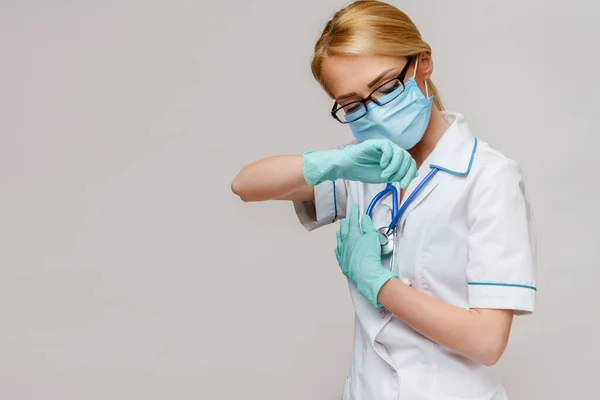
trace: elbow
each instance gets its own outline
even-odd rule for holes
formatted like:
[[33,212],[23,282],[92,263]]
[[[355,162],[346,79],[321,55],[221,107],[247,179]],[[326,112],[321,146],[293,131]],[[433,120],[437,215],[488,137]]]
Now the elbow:
[[238,196],[242,201],[247,202],[246,195],[243,185],[240,181],[239,177],[235,177],[231,184],[231,191]]
[[480,362],[480,363],[485,366],[490,367],[494,366],[500,359],[501,358],[501,354],[485,354]]
[[495,365],[501,358],[504,353],[507,344],[505,340],[498,338],[490,339],[484,339],[479,347],[479,350],[476,358],[479,363],[485,366],[491,367]]
[[257,201],[253,198],[256,197],[252,186],[250,181],[244,176],[244,169],[232,180],[230,187],[232,192],[238,196],[244,202]]
[[231,185],[230,187],[232,192],[237,195],[241,197],[242,190],[241,185],[239,181],[238,177],[235,177],[231,183]]

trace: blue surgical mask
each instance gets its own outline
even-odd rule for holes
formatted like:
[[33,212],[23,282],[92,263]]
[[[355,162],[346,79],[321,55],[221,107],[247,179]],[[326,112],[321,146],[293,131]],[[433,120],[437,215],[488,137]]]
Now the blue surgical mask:
[[398,95],[398,91],[402,90],[402,87],[382,98],[381,101],[385,103],[386,99],[396,97],[388,103],[380,106],[373,102],[367,103],[367,114],[363,117],[348,124],[355,138],[361,142],[368,139],[389,139],[404,149],[411,149],[421,140],[429,123],[431,113],[433,97],[425,97],[417,85],[415,80],[412,76],[404,87],[404,91]]

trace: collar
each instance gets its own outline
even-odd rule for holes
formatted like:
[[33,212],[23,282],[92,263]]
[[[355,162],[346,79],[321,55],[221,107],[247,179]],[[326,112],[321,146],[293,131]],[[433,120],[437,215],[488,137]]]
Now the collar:
[[423,164],[428,165],[432,168],[436,168],[447,173],[458,176],[465,176],[469,174],[477,148],[478,140],[471,133],[466,120],[461,114],[447,111],[443,111],[442,114],[451,125],[440,139],[432,152],[427,158]]

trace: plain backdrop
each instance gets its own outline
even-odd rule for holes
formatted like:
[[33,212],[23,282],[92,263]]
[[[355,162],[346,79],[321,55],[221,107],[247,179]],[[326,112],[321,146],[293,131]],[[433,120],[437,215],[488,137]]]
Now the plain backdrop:
[[[309,74],[311,51],[327,20],[347,2],[330,0],[181,1],[177,0],[34,1],[0,0],[0,400],[176,399],[338,399],[351,358],[353,312],[347,287],[333,255],[336,224],[308,234],[298,223],[291,204],[283,202],[243,203],[230,190],[231,181],[242,166],[259,158],[334,146],[351,138],[349,130],[329,117],[330,101]],[[433,49],[435,81],[448,108],[466,115],[473,132],[521,164],[538,222],[539,268],[536,314],[516,320],[508,349],[497,368],[514,400],[593,398],[597,391],[600,328],[598,204],[598,70],[600,66],[598,4],[592,0],[414,1],[392,2],[411,16]]]

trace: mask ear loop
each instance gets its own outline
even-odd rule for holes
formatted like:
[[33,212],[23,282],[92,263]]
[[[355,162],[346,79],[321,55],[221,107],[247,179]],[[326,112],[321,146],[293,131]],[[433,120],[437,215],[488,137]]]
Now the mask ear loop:
[[[426,92],[426,94],[425,95],[427,99],[429,98],[428,85],[427,80],[424,81]],[[416,76],[416,74],[418,66],[418,55],[416,61],[415,65],[415,69],[413,75],[413,80]]]
[[418,66],[418,55],[416,60],[415,67],[413,74],[413,79],[416,79],[416,74]]

